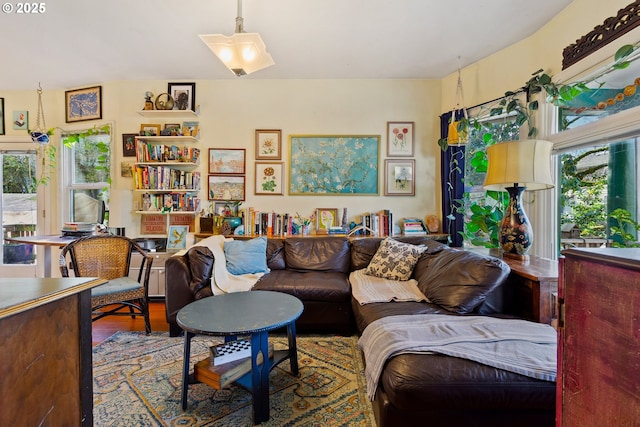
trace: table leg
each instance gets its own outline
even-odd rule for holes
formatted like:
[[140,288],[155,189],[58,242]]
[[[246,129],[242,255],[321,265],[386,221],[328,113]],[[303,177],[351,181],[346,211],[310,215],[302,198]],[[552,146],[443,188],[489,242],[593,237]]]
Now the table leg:
[[51,247],[45,244],[43,252],[44,258],[44,277],[52,277],[51,274]]
[[294,376],[298,376],[299,372],[297,353],[296,335],[296,331],[295,322],[291,322],[287,327],[288,342],[289,360],[290,360],[291,372]]
[[[257,333],[253,333],[251,339],[252,378],[253,416],[254,424],[259,424],[269,419],[269,383],[270,361],[268,355],[268,332],[261,332]],[[262,354],[262,364],[258,364],[258,356]]]
[[195,334],[187,331],[185,331],[184,336],[185,337],[184,344],[183,366],[182,385],[182,392],[181,401],[183,410],[187,410],[187,402],[189,378],[190,358],[190,350],[191,340]]

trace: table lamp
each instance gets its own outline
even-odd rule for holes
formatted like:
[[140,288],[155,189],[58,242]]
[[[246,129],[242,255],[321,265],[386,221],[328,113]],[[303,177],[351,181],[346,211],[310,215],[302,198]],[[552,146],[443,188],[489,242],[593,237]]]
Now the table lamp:
[[533,231],[531,225],[522,205],[522,194],[524,190],[534,191],[552,188],[553,184],[550,171],[551,142],[540,140],[518,140],[499,143],[487,147],[488,165],[484,186],[485,190],[506,191],[510,194],[510,199],[501,224],[499,233],[500,245],[504,256],[524,259],[528,257],[528,252],[533,242]]

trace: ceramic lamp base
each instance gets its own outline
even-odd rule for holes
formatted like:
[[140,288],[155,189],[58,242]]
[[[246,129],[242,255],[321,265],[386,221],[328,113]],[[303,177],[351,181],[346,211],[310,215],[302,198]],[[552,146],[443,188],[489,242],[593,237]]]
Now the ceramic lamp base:
[[522,206],[522,194],[526,187],[515,186],[506,188],[510,196],[510,200],[501,224],[500,235],[500,244],[503,251],[503,256],[512,256],[523,257],[527,255],[533,241],[533,233],[530,222]]

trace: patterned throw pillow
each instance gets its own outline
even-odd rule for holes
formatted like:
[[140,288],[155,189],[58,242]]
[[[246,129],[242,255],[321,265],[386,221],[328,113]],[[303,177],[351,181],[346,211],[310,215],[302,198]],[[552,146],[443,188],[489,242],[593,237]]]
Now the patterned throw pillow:
[[414,267],[423,253],[427,251],[427,247],[423,245],[415,245],[400,242],[390,238],[386,238],[381,242],[379,247],[366,269],[365,274],[388,279],[405,281],[410,279]]

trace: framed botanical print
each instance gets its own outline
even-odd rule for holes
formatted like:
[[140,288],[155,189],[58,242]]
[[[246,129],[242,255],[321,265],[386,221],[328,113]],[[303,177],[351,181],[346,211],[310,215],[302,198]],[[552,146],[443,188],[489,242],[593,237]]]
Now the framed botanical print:
[[208,175],[208,199],[218,201],[245,201],[245,176],[216,175]]
[[135,140],[136,134],[122,134],[123,144],[123,157],[136,157],[136,142]]
[[245,157],[246,149],[217,149],[209,148],[209,174],[245,174],[245,167],[246,159]]
[[398,195],[413,196],[415,195],[415,159],[385,159],[385,195],[390,196]]
[[255,162],[255,195],[282,195],[283,193],[284,162]]
[[257,129],[255,132],[255,156],[256,160],[281,160],[281,130],[275,130]]
[[184,249],[186,248],[189,226],[187,225],[169,225],[169,231],[166,246],[167,251],[174,251]]
[[414,153],[414,122],[387,122],[387,155],[390,157],[413,157]]

